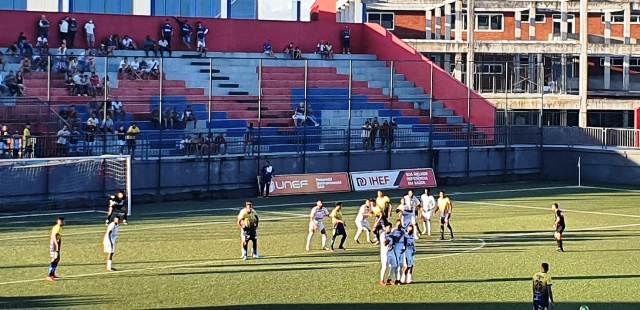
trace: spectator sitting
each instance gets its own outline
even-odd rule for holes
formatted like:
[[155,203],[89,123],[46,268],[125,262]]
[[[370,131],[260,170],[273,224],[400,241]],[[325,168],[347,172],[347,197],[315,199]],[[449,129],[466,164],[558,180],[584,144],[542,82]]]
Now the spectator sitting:
[[195,130],[197,122],[197,121],[195,116],[190,105],[187,105],[187,106],[183,114],[183,120],[185,123],[185,127],[188,127],[190,122],[193,122],[193,127]]
[[298,60],[303,59],[302,54],[302,53],[301,49],[297,46],[294,48],[293,55],[293,59]]
[[128,59],[128,57],[124,57],[120,62],[118,70],[119,74],[121,74],[130,75],[131,71],[131,68],[130,63]]
[[294,119],[295,125],[296,126],[304,126],[307,120],[312,122],[316,128],[320,125],[319,124],[311,114],[311,109],[307,108],[305,112],[305,106],[304,102],[301,102],[297,108],[296,108],[292,117]]
[[15,42],[7,48],[7,53],[10,56],[14,57],[18,55],[18,49],[17,42]]
[[46,57],[44,56],[34,56],[32,63],[32,72],[46,72],[48,68],[48,61]]
[[161,126],[160,119],[160,112],[158,108],[156,106],[151,112],[151,120],[153,124],[159,127]]
[[9,89],[5,83],[5,79],[3,74],[0,71],[0,96],[4,96],[6,93],[8,96],[9,92]]
[[183,151],[184,153],[184,155],[190,155],[191,151],[192,140],[190,136],[189,135],[185,135],[181,141],[180,139],[179,145],[179,149]]
[[131,37],[127,35],[125,35],[121,41],[122,49],[127,50],[136,50],[137,48],[136,44],[135,43]]
[[36,43],[36,47],[38,51],[39,54],[42,55],[49,52],[48,51],[49,46],[48,43],[48,38],[43,36],[38,36],[37,39]]
[[263,53],[267,55],[272,58],[273,58],[277,57],[274,55],[272,44],[270,40],[267,40],[263,45]]
[[225,155],[227,150],[227,145],[226,140],[223,134],[221,133],[215,137],[214,142],[214,151],[213,149],[214,154],[219,155]]
[[89,95],[93,97],[96,97],[99,92],[101,92],[102,87],[100,83],[100,80],[97,74],[93,73],[92,73],[90,79],[89,77],[88,91]]
[[19,96],[21,96],[24,94],[25,90],[24,80],[23,73],[19,71],[16,75],[15,78],[16,83],[19,90],[20,91],[16,94]]
[[314,53],[321,55],[321,58],[324,59],[325,53],[326,45],[324,40],[321,40],[316,46],[316,52]]
[[288,56],[292,59],[294,59],[294,54],[295,46],[293,42],[290,42],[283,50],[284,53],[290,55]]
[[11,96],[12,95],[22,96],[21,89],[18,84],[16,78],[13,71],[10,71],[4,79],[4,83],[8,89]]
[[28,42],[25,42],[23,48],[24,48],[24,52],[23,56],[26,57],[30,58],[32,57],[34,53],[33,54],[33,49],[32,45]]
[[72,95],[81,96],[87,96],[88,92],[88,82],[85,78],[86,76],[82,73],[76,73],[73,77],[73,86]]
[[326,59],[332,59],[334,58],[334,54],[333,47],[330,42],[327,42],[325,46],[326,50],[325,49],[326,55]]
[[101,128],[103,132],[108,133],[114,133],[114,122],[110,115],[108,114],[107,113],[106,118],[102,123],[102,124]]
[[125,120],[125,114],[123,106],[123,102],[119,101],[115,96],[111,102],[111,107],[112,118],[117,121],[120,120]]
[[4,56],[4,52],[3,54],[0,50],[0,71],[4,71],[5,69],[6,64],[6,60]]
[[171,128],[172,130],[174,127],[174,123],[172,118],[171,117],[171,110],[168,108],[167,108],[162,112],[162,116],[163,128],[167,128],[167,129]]
[[32,69],[31,66],[31,59],[27,57],[24,57],[20,62],[20,67],[19,72],[24,73],[30,73]]
[[100,128],[100,121],[95,112],[92,112],[90,116],[87,120],[86,125],[86,130],[89,131],[95,131],[99,126]]
[[167,51],[170,58],[172,54],[168,41],[165,38],[163,38],[158,41],[158,45],[161,57],[164,57],[164,52]]
[[145,64],[147,65],[146,66],[143,72],[143,77],[148,80],[152,78],[155,79],[159,77],[159,62],[155,58]]
[[202,133],[198,133],[198,134],[192,141],[196,155],[198,156],[202,156],[204,154],[209,152],[209,144],[207,140],[203,135]]
[[107,55],[113,55],[113,53],[118,47],[119,41],[118,43],[117,36],[114,34],[113,34],[109,36],[109,38],[105,41]]
[[107,93],[109,93],[111,88],[111,83],[108,75],[106,75],[106,76],[102,78],[101,83],[100,82],[101,86],[102,90],[103,90]]
[[66,40],[63,39],[61,44],[59,48],[58,49],[58,55],[61,56],[66,56],[67,54],[67,47]]
[[134,58],[134,60],[130,62],[130,67],[131,69],[129,78],[138,80],[142,79],[142,67],[146,66],[145,65],[144,62],[137,58]]
[[156,56],[157,58],[157,52],[155,43],[148,34],[144,39],[143,44],[143,48],[145,52],[145,56],[147,57],[149,56],[149,52],[153,52],[155,58]]
[[19,52],[19,54],[21,57],[25,55],[24,50],[24,46],[27,41],[27,39],[24,33],[25,32],[20,32],[18,37],[16,41]]

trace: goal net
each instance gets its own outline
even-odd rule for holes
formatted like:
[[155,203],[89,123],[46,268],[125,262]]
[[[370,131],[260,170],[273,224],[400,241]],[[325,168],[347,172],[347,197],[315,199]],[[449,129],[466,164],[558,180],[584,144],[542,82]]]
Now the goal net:
[[0,160],[0,210],[11,211],[19,211],[27,207],[31,209],[50,209],[54,208],[77,209],[99,209],[106,208],[108,196],[120,191],[124,191],[127,198],[128,209],[131,214],[131,162],[129,156],[111,155],[61,158],[23,159],[10,159]]

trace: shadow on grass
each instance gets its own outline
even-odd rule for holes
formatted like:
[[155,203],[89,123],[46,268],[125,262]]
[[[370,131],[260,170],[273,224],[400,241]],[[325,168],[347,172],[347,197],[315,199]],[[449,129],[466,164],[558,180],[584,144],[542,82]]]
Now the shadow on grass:
[[113,301],[104,296],[95,295],[83,296],[59,295],[55,295],[51,296],[27,296],[5,297],[0,297],[0,309],[38,309],[59,307],[60,308],[77,307],[90,308],[93,306],[97,306],[112,302]]
[[[479,279],[469,279],[447,280],[421,281],[416,281],[412,284],[448,284],[471,283],[485,283],[508,282],[527,282],[532,281],[532,277],[517,277],[515,278],[501,278]],[[640,278],[640,274],[628,274],[624,275],[588,275],[566,276],[554,276],[553,279],[557,281],[570,280],[599,280],[622,279],[633,279]]]
[[[317,310],[336,309],[362,310],[419,309],[427,309],[431,310],[436,309],[473,310],[516,309],[532,309],[532,303],[504,302],[490,303],[486,303],[393,303],[378,303],[374,304],[370,303],[355,304],[351,303],[337,304],[267,304],[245,305],[210,306],[202,307],[187,307],[190,309],[223,309],[234,310],[257,309],[280,309],[284,310],[305,309]],[[592,309],[602,309],[606,308],[619,310],[636,309],[640,308],[640,303],[560,303],[555,305],[556,310],[568,309],[575,310],[583,305],[587,305]]]

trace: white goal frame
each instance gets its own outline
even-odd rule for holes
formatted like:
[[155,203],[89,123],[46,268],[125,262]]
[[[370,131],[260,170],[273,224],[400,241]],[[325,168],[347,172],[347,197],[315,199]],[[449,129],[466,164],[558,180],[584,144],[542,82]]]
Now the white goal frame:
[[[86,160],[108,160],[108,159],[124,161],[125,167],[125,194],[127,198],[127,212],[130,216],[132,212],[132,196],[131,173],[131,161],[132,163],[131,155],[101,155],[97,156],[86,156],[64,157],[36,158],[12,159],[0,159],[0,165],[19,162],[28,163],[34,163],[23,168],[54,166],[62,164],[65,162],[72,164],[76,162],[80,162]],[[55,162],[62,162],[60,163],[53,163]]]

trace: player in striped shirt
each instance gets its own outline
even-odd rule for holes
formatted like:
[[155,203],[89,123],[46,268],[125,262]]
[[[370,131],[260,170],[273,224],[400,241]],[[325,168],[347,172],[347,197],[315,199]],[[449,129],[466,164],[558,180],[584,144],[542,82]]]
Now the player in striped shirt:
[[329,212],[323,205],[322,200],[317,200],[316,205],[312,209],[310,213],[309,230],[307,238],[306,247],[306,251],[310,251],[311,242],[315,232],[320,232],[322,236],[322,250],[329,250],[326,246],[327,236],[325,227],[323,222],[324,218],[329,217]]
[[115,253],[116,244],[116,240],[119,228],[119,217],[114,217],[112,222],[108,225],[107,230],[104,236],[103,241],[103,249],[105,254],[107,254],[106,271],[116,271],[112,266],[112,260]]
[[50,258],[51,256],[50,264],[48,270],[48,275],[46,280],[50,281],[54,281],[58,279],[55,273],[56,273],[57,267],[60,260],[61,239],[62,229],[65,223],[63,217],[59,217],[56,223],[51,230],[50,237]]

